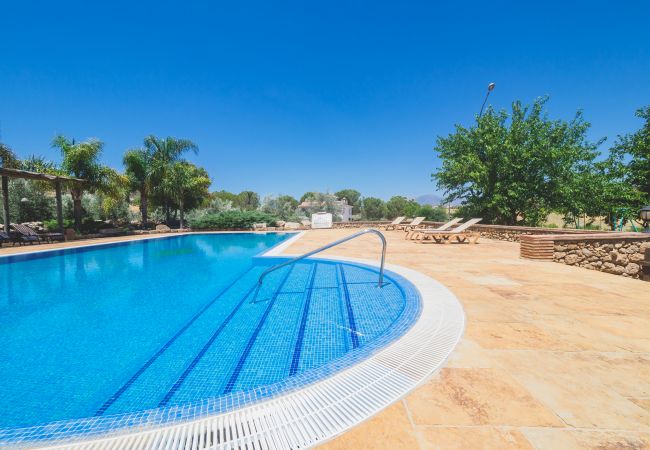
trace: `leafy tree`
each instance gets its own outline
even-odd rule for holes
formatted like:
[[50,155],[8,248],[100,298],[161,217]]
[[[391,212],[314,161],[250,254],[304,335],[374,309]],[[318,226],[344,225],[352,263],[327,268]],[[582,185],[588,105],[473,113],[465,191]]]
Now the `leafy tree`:
[[[620,136],[611,150],[612,157],[610,162],[615,168],[621,176],[622,180],[636,189],[641,195],[639,199],[645,203],[650,202],[650,105],[636,110],[635,115],[644,121],[642,127],[635,132],[624,136]],[[638,204],[635,206],[642,206]]]
[[0,167],[12,168],[16,168],[19,164],[18,158],[10,147],[6,144],[0,143]]
[[218,191],[211,193],[211,197],[214,199],[219,199],[226,202],[230,202],[233,206],[237,204],[237,194],[236,194],[223,190],[219,191]]
[[262,202],[261,210],[269,214],[271,214],[285,221],[296,217],[296,209],[298,205],[298,201],[290,195],[283,195],[278,197],[270,196],[265,197]]
[[345,189],[337,192],[334,194],[340,201],[344,198],[347,200],[348,204],[358,208],[360,206],[359,201],[361,198],[361,194],[359,191],[352,189]]
[[319,193],[315,192],[309,191],[307,192],[305,192],[301,197],[299,201],[299,203],[302,203],[310,199],[312,199],[316,197]]
[[277,200],[282,209],[288,209],[293,211],[294,209],[298,207],[298,200],[297,200],[293,197],[289,195],[280,195]]
[[430,205],[421,205],[413,215],[416,216],[421,216],[426,218],[426,220],[439,222],[446,221],[448,216],[444,208],[440,207],[434,207]]
[[19,223],[37,221],[42,221],[54,218],[55,207],[54,204],[54,197],[48,194],[48,188],[47,183],[36,182],[31,180],[17,179],[9,179],[9,214],[12,219]]
[[570,122],[549,119],[543,108],[548,98],[539,98],[530,106],[524,106],[518,101],[513,102],[510,116],[504,111],[496,112],[491,108],[481,117],[476,118],[477,124],[469,129],[457,124],[455,133],[442,137],[438,137],[435,149],[442,160],[442,167],[433,174],[433,178],[445,193],[447,202],[462,200],[464,214],[481,217],[493,223],[537,225],[544,221],[548,213],[559,206],[579,188],[575,174],[589,169],[597,155],[596,147],[603,141],[594,144],[587,141],[586,135],[590,125],[584,121],[579,111]]
[[386,205],[381,199],[372,197],[367,197],[363,199],[363,214],[365,219],[370,220],[380,220],[386,216]]
[[386,203],[386,214],[387,218],[392,220],[400,216],[414,216],[416,211],[421,207],[416,201],[407,198],[403,196],[393,196]]
[[52,174],[56,175],[61,173],[61,171],[55,163],[40,156],[32,155],[27,158],[23,160],[19,161],[17,165],[20,169],[32,172]]
[[126,170],[126,174],[130,188],[139,192],[140,196],[140,210],[142,218],[142,225],[145,226],[148,222],[148,201],[152,190],[152,186],[154,175],[154,154],[151,148],[146,148],[133,149],[129,150],[124,154],[123,161]]
[[178,206],[180,214],[180,228],[182,229],[184,225],[184,214],[185,210],[197,205],[201,200],[209,195],[208,191],[211,181],[206,171],[188,162],[180,161],[173,164],[168,170],[163,182],[163,187],[169,196]]
[[189,151],[198,153],[198,146],[190,140],[171,137],[161,138],[151,135],[144,138],[144,147],[152,156],[152,185],[154,188],[152,194],[152,200],[163,207],[166,222],[170,224],[171,214],[171,205],[172,201],[167,190],[163,188],[167,175],[175,163],[182,161],[182,156]]
[[242,210],[254,210],[258,208],[260,204],[260,199],[258,194],[253,191],[241,191],[237,196],[236,205]]
[[63,158],[61,169],[72,177],[84,179],[84,183],[71,182],[67,184],[73,202],[75,230],[80,231],[82,223],[82,195],[85,190],[90,192],[101,191],[109,195],[116,194],[116,186],[120,179],[114,170],[100,164],[99,159],[104,145],[100,140],[92,139],[78,143],[59,134],[52,142],[52,146],[60,149]]

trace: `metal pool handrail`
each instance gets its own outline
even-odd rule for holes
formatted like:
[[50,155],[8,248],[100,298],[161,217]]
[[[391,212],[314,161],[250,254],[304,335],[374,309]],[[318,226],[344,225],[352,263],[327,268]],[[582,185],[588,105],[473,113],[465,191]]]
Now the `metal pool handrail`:
[[384,235],[376,229],[368,228],[319,248],[289,260],[266,269],[259,277],[257,287],[253,299],[256,299],[259,291],[263,283],[264,278],[270,273],[283,267],[290,265],[308,257],[323,251],[367,233],[372,233],[378,236],[382,243],[382,248],[378,287],[382,287],[383,283],[385,257],[387,244]]

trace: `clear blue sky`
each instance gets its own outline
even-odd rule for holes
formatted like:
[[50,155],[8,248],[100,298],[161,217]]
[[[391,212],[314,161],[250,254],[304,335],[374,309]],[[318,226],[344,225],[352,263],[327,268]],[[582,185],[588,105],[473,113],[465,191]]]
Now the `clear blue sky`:
[[104,162],[119,169],[124,150],[140,145],[145,134],[191,138],[200,146],[200,154],[190,159],[207,168],[213,179],[213,189],[299,195],[307,190],[334,191],[347,187],[359,189],[365,196],[420,195],[436,191],[429,175],[438,164],[432,149],[437,135],[452,132],[454,123],[469,124],[480,107],[488,81],[498,83],[489,101],[498,108],[507,107],[514,98],[529,102],[539,95],[550,95],[549,111],[553,117],[570,119],[577,109],[583,109],[595,139],[632,131],[640,125],[633,115],[635,109],[650,102],[650,3],[646,1],[612,2],[387,2],[229,2],[218,6],[210,2],[67,2],[4,1],[0,6],[0,138],[23,157],[33,153],[59,159],[49,144],[57,132],[78,139],[97,137],[105,142]]

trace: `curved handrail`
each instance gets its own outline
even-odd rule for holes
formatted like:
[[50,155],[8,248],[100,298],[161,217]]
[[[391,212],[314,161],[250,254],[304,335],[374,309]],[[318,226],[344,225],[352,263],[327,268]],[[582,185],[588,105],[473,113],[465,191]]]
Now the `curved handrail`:
[[382,287],[383,283],[386,248],[387,244],[384,235],[378,230],[372,228],[368,228],[319,248],[266,269],[259,277],[256,290],[253,299],[254,302],[257,297],[257,295],[263,283],[264,278],[270,273],[281,268],[289,265],[345,242],[346,242],[364,234],[372,233],[378,236],[382,243],[381,262],[379,276],[378,287]]

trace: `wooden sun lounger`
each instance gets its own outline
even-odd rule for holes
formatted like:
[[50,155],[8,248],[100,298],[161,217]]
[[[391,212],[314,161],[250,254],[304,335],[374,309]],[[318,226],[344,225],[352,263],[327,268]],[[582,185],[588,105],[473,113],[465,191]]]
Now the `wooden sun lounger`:
[[3,243],[13,242],[11,238],[8,234],[4,232],[0,232],[0,248]]
[[18,233],[17,242],[21,243],[29,243],[31,244],[36,243],[40,243],[41,239],[38,234],[34,230],[29,227],[25,225],[17,224],[11,224],[11,227]]
[[405,216],[401,216],[396,218],[389,224],[385,225],[384,229],[387,231],[390,230],[395,230],[397,226],[401,224],[405,219]]
[[408,230],[406,233],[405,239],[416,239],[421,237],[421,231],[443,231],[447,230],[458,223],[464,219],[462,218],[455,218],[436,228],[423,228],[411,230]]
[[400,230],[408,231],[414,229],[419,226],[425,219],[425,217],[415,217],[410,223],[401,225],[397,225],[395,229]]
[[469,231],[469,228],[482,220],[482,218],[474,218],[449,231],[428,231],[422,232],[420,243],[428,242],[432,242],[450,244],[455,237],[457,242],[468,242],[473,244],[477,243],[480,237],[480,232],[476,231]]

